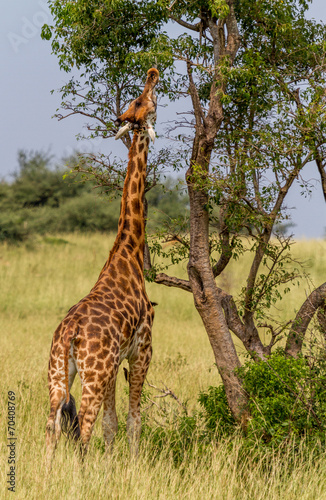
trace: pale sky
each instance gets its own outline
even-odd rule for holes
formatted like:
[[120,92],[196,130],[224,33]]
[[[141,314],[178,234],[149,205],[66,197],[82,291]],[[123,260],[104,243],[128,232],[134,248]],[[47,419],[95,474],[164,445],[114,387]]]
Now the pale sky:
[[[0,33],[1,42],[0,65],[2,69],[1,88],[1,147],[0,178],[7,176],[17,169],[17,149],[50,151],[58,160],[78,149],[84,151],[99,151],[126,156],[126,150],[111,139],[98,141],[93,144],[76,142],[75,136],[82,130],[85,120],[80,117],[72,117],[59,122],[52,117],[60,105],[60,94],[50,94],[51,89],[57,89],[69,78],[68,74],[60,71],[56,57],[51,54],[50,42],[43,41],[40,37],[41,26],[45,23],[52,23],[46,0],[12,0],[8,2],[1,2]],[[319,180],[315,167],[309,173],[309,166],[305,174],[307,179],[316,179],[316,189],[310,198],[302,197],[298,186],[293,189],[287,202],[287,207],[291,207],[292,220],[297,226],[292,230],[296,237],[316,238],[325,236],[326,220],[326,205],[318,184]],[[313,0],[308,16],[326,22],[326,0]],[[157,147],[163,147],[165,139],[158,138]],[[164,129],[158,125],[157,130],[162,136]],[[170,113],[174,111],[172,106]]]

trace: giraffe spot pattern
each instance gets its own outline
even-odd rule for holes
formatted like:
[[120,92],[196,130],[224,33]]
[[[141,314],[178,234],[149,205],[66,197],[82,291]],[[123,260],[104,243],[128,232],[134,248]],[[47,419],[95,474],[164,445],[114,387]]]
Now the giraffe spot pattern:
[[137,193],[138,191],[138,186],[136,182],[134,180],[131,185],[131,194],[133,195]]
[[144,168],[142,159],[141,158],[137,158],[137,166],[139,173],[142,173]]
[[[137,199],[135,199],[131,201],[133,212],[135,215],[139,215],[141,210],[140,203],[141,202]],[[139,222],[137,219],[133,219],[133,225],[135,224],[135,220],[136,221],[140,224],[140,220]]]

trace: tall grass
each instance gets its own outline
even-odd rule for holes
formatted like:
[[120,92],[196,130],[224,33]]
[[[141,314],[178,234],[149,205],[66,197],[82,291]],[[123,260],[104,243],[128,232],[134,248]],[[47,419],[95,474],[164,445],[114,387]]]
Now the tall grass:
[[[54,329],[70,307],[87,293],[93,285],[108,255],[113,239],[99,234],[87,235],[74,234],[58,238],[42,238],[28,246],[10,247],[3,244],[0,248],[0,308],[1,326],[0,349],[1,383],[0,419],[1,425],[1,481],[0,498],[10,498],[13,493],[6,491],[7,457],[7,394],[9,390],[15,391],[17,400],[17,479],[15,499],[101,498],[136,499],[168,498],[265,499],[326,499],[326,463],[322,452],[319,459],[310,457],[304,452],[293,457],[289,448],[292,466],[287,469],[286,460],[275,455],[244,458],[239,437],[230,442],[225,440],[191,452],[184,450],[182,461],[177,466],[167,443],[160,451],[155,446],[155,436],[146,430],[141,442],[141,451],[138,461],[134,463],[130,460],[124,427],[128,396],[122,370],[119,371],[117,386],[117,410],[121,425],[113,453],[108,456],[102,453],[101,414],[97,421],[86,461],[82,467],[73,452],[61,438],[51,475],[47,476],[44,466],[45,444],[45,426],[48,414],[47,368],[50,345]],[[147,288],[151,300],[158,303],[153,331],[153,357],[147,379],[152,385],[163,389],[167,385],[187,407],[188,415],[198,409],[197,399],[199,391],[220,383],[208,339],[193,304],[192,296],[186,292],[148,283]],[[154,398],[159,392],[146,385],[142,412],[150,421],[153,432],[158,425],[172,426],[175,416],[184,411],[179,403],[169,398]],[[302,241],[297,244],[295,251],[301,259],[309,262],[313,282],[317,287],[326,276],[326,241]],[[230,292],[236,294],[244,279],[250,256],[245,256],[239,264],[235,263],[223,278]],[[308,291],[308,284],[294,289],[279,313],[287,316],[294,308],[298,309]],[[71,392],[79,399],[80,385],[77,379]],[[180,276],[185,275],[185,269],[181,264],[175,271]],[[150,400],[156,403],[149,410]]]

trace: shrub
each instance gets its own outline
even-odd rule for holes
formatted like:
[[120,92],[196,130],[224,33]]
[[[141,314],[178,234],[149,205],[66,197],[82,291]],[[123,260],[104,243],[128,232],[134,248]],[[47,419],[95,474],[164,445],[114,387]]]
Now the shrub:
[[119,202],[111,202],[107,199],[99,198],[90,193],[86,193],[81,196],[69,200],[56,209],[48,209],[44,211],[41,217],[34,221],[33,226],[33,232],[42,233],[62,233],[78,231],[84,232],[89,231],[112,231],[117,229],[119,214]]
[[[248,408],[251,415],[245,440],[251,445],[255,444],[259,446],[278,447],[291,440],[298,443],[303,437],[307,438],[307,442],[313,444],[319,441],[325,442],[326,422],[326,366],[323,354],[310,358],[302,357],[296,358],[286,357],[282,350],[278,350],[269,357],[266,361],[260,360],[256,362],[250,359],[238,371],[248,398]],[[229,409],[223,386],[220,387],[210,387],[206,393],[201,393],[199,399],[200,403],[204,409],[203,417],[208,432],[220,434],[232,434],[237,427]]]
[[211,434],[215,434],[218,428],[219,435],[220,434],[228,435],[235,431],[236,423],[228,405],[225,390],[223,385],[216,387],[209,387],[207,392],[201,392],[198,399],[198,400],[204,411],[200,414],[204,421],[207,431]]
[[16,243],[24,241],[28,235],[28,230],[25,223],[24,211],[18,212],[9,212],[0,213],[0,241],[6,241],[9,243]]

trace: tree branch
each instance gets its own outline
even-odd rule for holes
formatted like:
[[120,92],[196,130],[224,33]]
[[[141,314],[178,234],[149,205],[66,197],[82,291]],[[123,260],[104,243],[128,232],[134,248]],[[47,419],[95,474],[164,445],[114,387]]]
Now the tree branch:
[[315,158],[316,163],[321,179],[322,188],[325,200],[326,202],[326,174],[325,167],[322,162],[320,156],[318,152],[316,159]]
[[325,282],[311,293],[305,301],[298,312],[293,322],[287,341],[285,351],[289,355],[296,357],[301,352],[306,331],[313,316],[320,307],[325,307],[326,293],[326,282]]
[[213,267],[213,271],[214,277],[219,276],[225,268],[229,262],[232,256],[232,242],[230,245],[230,234],[228,229],[225,223],[225,210],[222,206],[220,209],[220,225],[221,229],[220,234],[221,250],[221,254],[219,259],[217,263]]
[[248,330],[241,320],[235,303],[233,297],[222,290],[218,288],[220,299],[221,297],[221,303],[225,316],[228,327],[242,342],[248,352],[264,360],[266,355],[270,354],[269,348],[264,346],[261,341],[257,331],[257,335],[253,334],[250,330]]
[[200,32],[200,28],[201,22],[196,23],[198,24],[192,25],[192,24],[177,18],[171,14],[169,14],[169,18],[173,21],[184,27],[193,31]]
[[326,301],[319,309],[317,314],[317,318],[319,323],[320,328],[324,336],[325,341],[326,339]]
[[189,292],[192,292],[191,286],[189,281],[169,276],[164,273],[158,273],[155,278],[154,281],[155,283],[162,284],[169,287],[174,287],[182,289]]
[[187,61],[187,71],[189,82],[189,89],[193,105],[195,116],[196,121],[196,125],[198,129],[202,127],[202,125],[205,125],[205,118],[196,86],[195,86],[192,74],[192,70],[190,61]]

